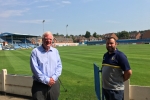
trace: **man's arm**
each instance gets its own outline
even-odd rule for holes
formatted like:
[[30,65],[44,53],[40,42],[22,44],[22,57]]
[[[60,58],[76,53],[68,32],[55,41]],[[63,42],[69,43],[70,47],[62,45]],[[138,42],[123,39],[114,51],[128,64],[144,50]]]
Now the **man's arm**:
[[119,58],[118,57],[119,63],[120,65],[122,70],[124,71],[123,78],[124,81],[128,80],[132,74],[132,70],[131,69],[127,58],[125,54],[124,53],[120,53]]
[[128,71],[124,71],[123,77],[125,82],[127,80],[128,80],[132,74],[132,70],[126,70]]

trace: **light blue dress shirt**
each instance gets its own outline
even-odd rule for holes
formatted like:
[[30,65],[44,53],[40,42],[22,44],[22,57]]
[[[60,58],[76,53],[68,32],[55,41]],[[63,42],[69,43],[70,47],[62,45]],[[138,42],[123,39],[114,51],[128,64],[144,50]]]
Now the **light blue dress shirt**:
[[58,50],[56,48],[50,47],[50,50],[46,52],[42,46],[42,45],[38,47],[33,49],[31,53],[30,60],[30,65],[33,75],[33,79],[37,81],[41,82],[45,84],[48,84],[50,80],[50,76],[51,77],[56,81],[61,74],[62,70],[62,65]]

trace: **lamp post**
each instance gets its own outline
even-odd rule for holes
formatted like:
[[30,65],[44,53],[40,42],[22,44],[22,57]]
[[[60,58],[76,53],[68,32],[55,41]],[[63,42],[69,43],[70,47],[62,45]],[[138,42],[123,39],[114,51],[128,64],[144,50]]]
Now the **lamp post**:
[[45,20],[41,21],[43,22],[43,34],[44,32],[44,24]]
[[67,36],[67,31],[68,23],[66,26],[66,34]]
[[0,33],[0,44],[1,42],[1,34],[3,33]]
[[[67,38],[67,31],[68,23],[66,26],[66,40]],[[68,42],[67,39],[66,41]]]

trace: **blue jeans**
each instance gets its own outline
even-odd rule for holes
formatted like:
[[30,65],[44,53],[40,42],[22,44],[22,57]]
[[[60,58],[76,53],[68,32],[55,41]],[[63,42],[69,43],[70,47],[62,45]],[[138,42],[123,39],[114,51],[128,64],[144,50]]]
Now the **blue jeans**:
[[103,93],[106,100],[124,100],[124,90],[111,90],[103,89]]

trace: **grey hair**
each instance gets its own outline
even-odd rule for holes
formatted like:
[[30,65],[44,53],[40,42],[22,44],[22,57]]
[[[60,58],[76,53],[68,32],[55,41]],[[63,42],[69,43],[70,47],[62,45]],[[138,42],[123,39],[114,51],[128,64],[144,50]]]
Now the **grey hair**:
[[42,39],[44,39],[45,35],[51,35],[53,40],[53,36],[52,32],[48,31],[46,32],[42,35]]

